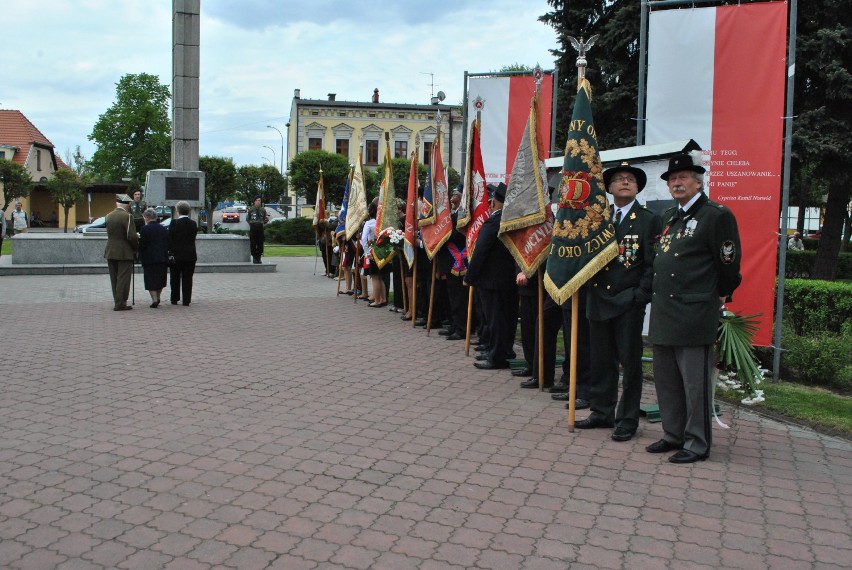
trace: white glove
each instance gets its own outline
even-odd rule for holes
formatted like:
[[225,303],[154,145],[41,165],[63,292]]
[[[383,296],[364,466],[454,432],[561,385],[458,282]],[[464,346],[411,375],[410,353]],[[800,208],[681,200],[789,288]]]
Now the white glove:
[[339,246],[335,246],[333,249],[333,253],[336,254],[338,254],[340,249]]

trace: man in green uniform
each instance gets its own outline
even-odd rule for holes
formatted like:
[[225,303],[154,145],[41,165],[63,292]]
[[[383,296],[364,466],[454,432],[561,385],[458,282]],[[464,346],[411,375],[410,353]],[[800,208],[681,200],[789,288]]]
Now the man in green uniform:
[[253,201],[253,205],[248,209],[247,216],[247,220],[249,224],[249,229],[250,247],[253,263],[260,264],[263,252],[264,240],[264,225],[268,220],[266,209],[261,204],[261,200],[260,196],[256,196]]
[[741,248],[736,219],[729,209],[708,199],[703,192],[703,167],[694,163],[691,155],[681,154],[671,158],[666,172],[661,175],[678,205],[663,214],[664,225],[654,262],[654,276],[649,337],[653,345],[654,378],[664,434],[662,439],[645,448],[651,454],[679,450],[668,459],[673,463],[691,463],[708,458],[712,440],[712,419],[714,350],[721,309],[740,283]]
[[125,194],[116,195],[116,209],[106,216],[107,241],[104,256],[107,259],[114,302],[114,311],[121,311],[133,309],[126,302],[129,295],[134,264],[135,253],[138,247],[138,237],[132,217],[128,210],[130,206],[131,198]]
[[[591,376],[590,401],[591,413],[589,417],[574,423],[579,429],[616,427],[610,438],[616,441],[627,441],[633,438],[638,427],[643,380],[641,357],[643,348],[642,335],[646,305],[651,299],[655,240],[662,232],[662,221],[658,216],[637,202],[636,197],[646,185],[647,177],[644,171],[625,162],[603,172],[604,183],[614,202],[611,214],[619,254],[591,279],[588,288],[587,305],[591,350]],[[618,364],[623,367],[621,400],[618,399]]]
[[140,190],[133,191],[133,199],[130,205],[130,213],[133,218],[137,234],[145,224],[143,217],[143,215],[147,207],[146,203],[142,199],[142,194]]

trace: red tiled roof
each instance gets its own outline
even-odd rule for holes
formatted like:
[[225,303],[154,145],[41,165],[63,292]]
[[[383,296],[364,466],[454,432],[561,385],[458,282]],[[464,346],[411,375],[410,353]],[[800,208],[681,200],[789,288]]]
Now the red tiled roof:
[[47,147],[51,150],[57,163],[57,167],[64,164],[54,152],[54,145],[39,130],[19,110],[0,110],[0,145],[14,146],[20,149],[12,158],[13,162],[25,166],[26,159],[34,143]]

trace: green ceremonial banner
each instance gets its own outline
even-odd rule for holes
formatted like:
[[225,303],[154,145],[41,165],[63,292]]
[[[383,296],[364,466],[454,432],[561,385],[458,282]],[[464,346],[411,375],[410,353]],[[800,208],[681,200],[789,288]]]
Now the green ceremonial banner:
[[587,281],[617,255],[617,245],[614,239],[615,231],[607,201],[591,108],[591,86],[584,78],[579,86],[569,130],[559,194],[559,200],[547,262],[544,284],[548,293],[560,305],[570,298]]

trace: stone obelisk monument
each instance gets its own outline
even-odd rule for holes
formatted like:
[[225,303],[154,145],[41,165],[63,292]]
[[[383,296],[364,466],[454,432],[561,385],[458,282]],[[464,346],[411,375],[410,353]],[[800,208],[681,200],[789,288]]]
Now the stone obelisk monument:
[[172,107],[173,131],[171,157],[171,166],[173,170],[197,171],[199,164],[199,94],[200,48],[200,0],[173,0],[173,26]]
[[200,48],[200,0],[173,0],[172,43],[173,47],[172,88],[172,130],[171,169],[150,170],[147,174],[145,197],[148,204],[173,206],[179,201],[187,201],[193,210],[192,217],[196,216],[204,206],[204,173],[199,171],[199,94]]

